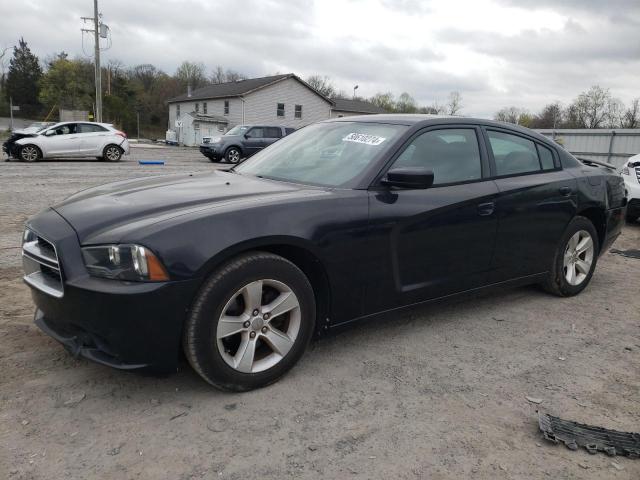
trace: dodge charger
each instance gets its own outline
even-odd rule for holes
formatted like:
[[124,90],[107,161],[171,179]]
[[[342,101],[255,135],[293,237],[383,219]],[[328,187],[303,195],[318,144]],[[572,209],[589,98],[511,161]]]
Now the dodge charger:
[[331,120],[307,126],[277,142],[231,170],[127,180],[85,190],[36,215],[27,222],[23,242],[24,280],[32,290],[36,324],[74,354],[115,368],[175,371],[183,354],[197,373],[213,386],[238,392],[273,383],[297,363],[312,338],[338,326],[440,299],[495,288],[538,283],[555,296],[577,295],[590,283],[598,258],[621,232],[626,202],[622,178],[606,166],[584,164],[552,141],[525,128],[479,119],[414,115],[375,115]]

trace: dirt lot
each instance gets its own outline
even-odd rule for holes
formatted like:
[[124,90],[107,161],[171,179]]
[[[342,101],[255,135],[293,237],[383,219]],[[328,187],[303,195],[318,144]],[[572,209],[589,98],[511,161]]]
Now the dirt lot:
[[[331,478],[509,478],[640,478],[640,460],[594,455],[544,443],[537,430],[536,408],[570,419],[622,430],[640,431],[640,260],[604,253],[590,287],[578,297],[561,300],[529,287],[392,315],[386,320],[359,326],[317,342],[290,374],[273,386],[246,394],[228,394],[213,390],[184,365],[179,373],[163,378],[121,372],[70,357],[63,348],[32,325],[32,305],[27,287],[21,282],[20,239],[23,224],[30,215],[76,191],[92,185],[135,176],[188,171],[208,171],[214,166],[192,149],[139,149],[120,164],[85,162],[0,163],[0,479],[50,479]],[[616,248],[640,248],[640,225],[627,226]],[[164,159],[165,167],[140,167],[137,159]],[[542,398],[542,405],[531,404],[524,396]]]

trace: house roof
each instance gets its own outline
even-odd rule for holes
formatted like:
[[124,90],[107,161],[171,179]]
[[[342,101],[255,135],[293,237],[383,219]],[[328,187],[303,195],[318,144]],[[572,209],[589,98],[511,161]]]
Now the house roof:
[[214,115],[198,113],[194,112],[188,112],[187,114],[193,117],[195,121],[221,123],[228,124],[228,119],[224,117]]
[[376,114],[383,113],[387,113],[384,109],[367,101],[356,99],[333,98],[335,104],[333,108],[334,111],[341,111],[359,113]]
[[292,78],[298,81],[331,104],[335,103],[330,99],[323,95],[294,74],[291,73],[255,78],[210,85],[194,90],[190,97],[186,93],[170,99],[166,102],[171,103],[186,101],[201,100],[242,96],[276,83],[287,79]]

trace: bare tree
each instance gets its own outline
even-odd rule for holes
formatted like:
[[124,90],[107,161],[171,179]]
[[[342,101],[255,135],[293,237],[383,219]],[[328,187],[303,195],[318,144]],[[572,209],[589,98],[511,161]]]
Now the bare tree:
[[575,124],[578,128],[601,128],[616,125],[616,118],[619,114],[619,108],[620,102],[612,97],[609,90],[596,85],[587,91],[580,94],[569,107],[568,112],[568,116],[571,122]]
[[459,113],[462,109],[462,97],[458,91],[452,91],[449,95],[448,102],[445,107],[445,111],[447,115],[455,115]]
[[205,68],[204,64],[200,62],[196,63],[194,62],[184,61],[178,68],[175,75],[184,88],[188,85],[195,89],[203,86],[207,84],[207,79],[205,73]]
[[630,105],[624,112],[621,117],[620,128],[640,128],[640,98],[637,98],[632,101]]
[[330,98],[336,96],[336,90],[329,77],[328,76],[312,75],[307,78],[306,81],[312,88],[320,93],[326,97]]
[[211,77],[211,83],[214,84],[220,84],[226,82],[226,78],[223,67],[221,65],[217,65],[213,70]]
[[228,82],[233,82],[237,81],[244,80],[247,78],[245,75],[233,70],[229,69],[227,69],[225,73],[225,81]]
[[396,102],[396,111],[399,113],[417,113],[418,109],[415,99],[411,95],[404,91],[398,98]]
[[532,124],[532,128],[559,128],[563,125],[564,119],[564,112],[562,106],[558,101],[550,104],[545,105],[541,111],[533,117]]
[[506,107],[500,110],[495,114],[494,119],[498,121],[515,124],[522,125],[526,123],[530,116],[526,110],[513,106],[509,106],[511,107]]
[[369,99],[369,102],[383,109],[388,112],[394,111],[395,107],[394,95],[390,92],[383,93],[379,92]]

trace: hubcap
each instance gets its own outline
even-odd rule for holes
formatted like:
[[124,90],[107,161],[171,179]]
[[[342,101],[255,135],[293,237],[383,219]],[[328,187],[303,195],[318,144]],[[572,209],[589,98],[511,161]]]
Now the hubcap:
[[576,286],[581,284],[586,278],[591,268],[593,262],[594,248],[593,240],[589,232],[584,230],[580,230],[573,235],[568,242],[564,253],[563,268],[566,281],[571,285]]
[[224,307],[217,326],[216,337],[219,352],[226,363],[237,371],[245,373],[257,373],[273,367],[283,359],[293,346],[300,330],[301,314],[299,302],[293,291],[284,283],[270,279],[252,281],[234,293]]

